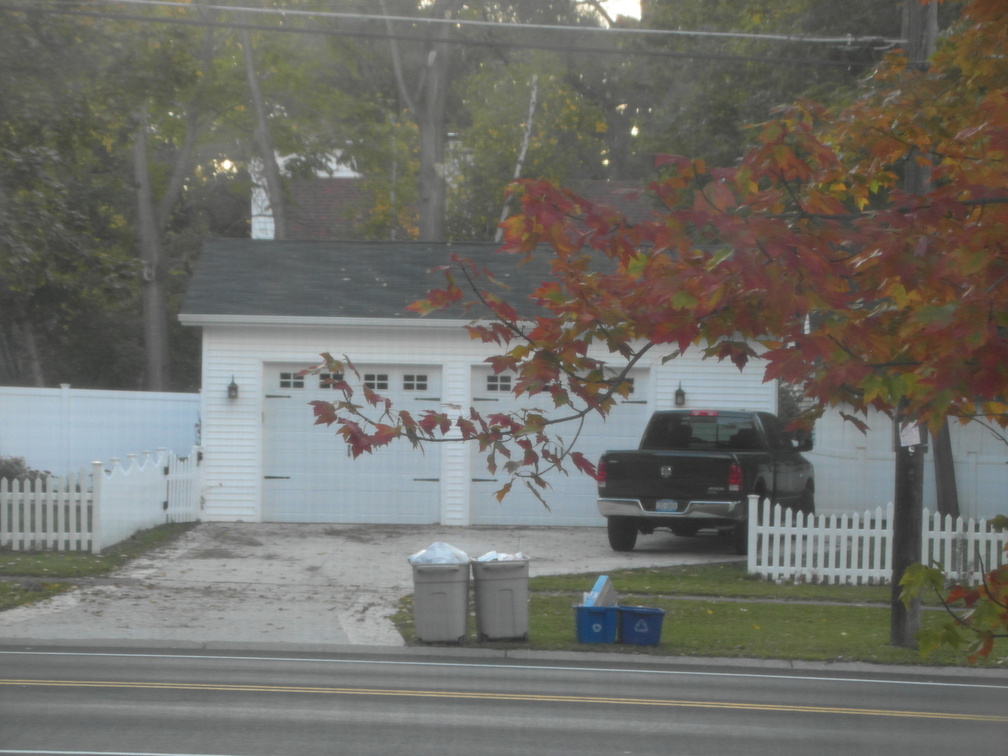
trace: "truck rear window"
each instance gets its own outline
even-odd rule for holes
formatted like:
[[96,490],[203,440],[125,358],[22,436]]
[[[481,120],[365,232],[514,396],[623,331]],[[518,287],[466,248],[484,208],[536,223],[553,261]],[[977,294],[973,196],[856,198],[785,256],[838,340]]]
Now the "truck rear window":
[[730,415],[655,415],[649,423],[640,448],[656,450],[756,450],[761,448],[757,429],[751,419]]

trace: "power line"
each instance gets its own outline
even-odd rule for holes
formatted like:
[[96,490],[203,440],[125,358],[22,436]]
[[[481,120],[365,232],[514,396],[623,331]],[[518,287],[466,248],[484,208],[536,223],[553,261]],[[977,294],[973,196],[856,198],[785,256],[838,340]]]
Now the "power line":
[[612,27],[575,26],[555,24],[527,24],[514,22],[406,16],[391,16],[333,11],[303,10],[276,8],[259,8],[240,5],[217,5],[205,3],[190,3],[177,0],[90,0],[91,5],[106,4],[166,7],[186,10],[201,9],[256,15],[315,18],[372,21],[391,21],[433,25],[446,25],[458,28],[475,27],[501,28],[519,30],[567,31],[582,33],[596,33],[619,36],[685,36],[703,38],[727,38],[836,45],[849,43],[880,42],[890,45],[905,44],[905,39],[874,38],[861,38],[850,35],[836,37],[812,37],[801,35],[763,34],[752,33]]
[[[393,17],[320,11],[298,11],[182,3],[165,0],[116,0],[119,5],[157,6],[272,15],[282,18],[324,18],[372,21],[403,21],[427,23],[448,23],[457,28],[472,26],[530,30],[561,30],[575,32],[653,32],[682,35],[756,38],[766,40],[844,44],[847,49],[856,50],[861,45],[880,45],[880,49],[886,49],[901,41],[876,38],[811,38],[708,32],[699,32],[540,25],[401,17]],[[194,26],[268,32],[278,32],[422,42],[429,42],[429,37],[413,34],[363,30],[297,26],[286,24],[279,26],[256,24],[245,21],[217,21],[204,18],[169,17],[67,7],[60,4],[25,4],[0,1],[0,10],[33,14],[50,14],[185,26]],[[768,63],[776,65],[805,65],[851,67],[870,67],[872,62],[801,57],[742,55],[696,51],[679,51],[633,48],[602,48],[575,44],[539,43],[528,40],[498,40],[464,37],[457,37],[442,41],[450,44],[515,49],[537,49],[549,51],[575,53]]]

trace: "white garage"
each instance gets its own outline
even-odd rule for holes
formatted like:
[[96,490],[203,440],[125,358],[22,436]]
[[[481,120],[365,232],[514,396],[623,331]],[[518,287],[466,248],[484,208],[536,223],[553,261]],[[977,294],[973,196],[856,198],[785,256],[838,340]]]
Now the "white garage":
[[[315,425],[310,401],[334,396],[326,375],[305,371],[325,353],[350,358],[358,371],[347,382],[367,385],[415,416],[429,409],[449,413],[507,411],[518,406],[507,374],[494,375],[485,362],[497,349],[470,338],[464,326],[473,316],[458,312],[441,312],[421,319],[405,308],[444,280],[431,269],[448,264],[453,253],[496,268],[494,276],[509,283],[511,301],[518,301],[545,277],[545,265],[514,266],[513,259],[496,255],[496,245],[353,242],[295,242],[220,240],[205,244],[180,316],[181,323],[203,329],[201,417],[204,458],[204,517],[209,520],[341,523],[548,525],[604,525],[595,508],[595,482],[578,472],[548,476],[547,507],[519,485],[500,503],[494,495],[507,479],[488,473],[485,458],[474,446],[451,441],[413,449],[405,441],[354,460],[334,429]],[[688,406],[776,410],[776,389],[757,368],[741,373],[729,364],[705,362],[691,354],[665,362],[657,351],[652,361],[635,367],[632,392],[605,420],[593,415],[581,429],[563,425],[562,435],[577,435],[576,448],[592,460],[606,449],[633,447],[651,411],[672,406],[675,390],[682,385]]]

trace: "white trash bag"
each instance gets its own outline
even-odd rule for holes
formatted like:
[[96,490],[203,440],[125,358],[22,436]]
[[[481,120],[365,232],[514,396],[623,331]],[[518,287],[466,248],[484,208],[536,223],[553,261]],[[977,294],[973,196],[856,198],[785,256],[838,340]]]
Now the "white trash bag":
[[434,542],[427,548],[408,557],[408,562],[413,565],[428,564],[465,564],[469,562],[469,556],[463,551],[443,542]]
[[489,551],[475,560],[481,562],[504,561],[521,561],[527,559],[527,558],[521,551],[513,554],[507,553],[502,553],[495,551]]

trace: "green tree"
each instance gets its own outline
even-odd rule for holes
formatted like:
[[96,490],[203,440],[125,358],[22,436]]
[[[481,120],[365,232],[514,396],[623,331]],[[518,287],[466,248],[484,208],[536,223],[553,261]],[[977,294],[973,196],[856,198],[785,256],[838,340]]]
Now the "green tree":
[[588,101],[567,84],[563,62],[548,54],[534,54],[508,62],[489,61],[465,81],[463,95],[468,123],[458,134],[465,153],[459,162],[459,179],[452,188],[452,238],[494,239],[505,198],[505,189],[513,178],[524,135],[534,79],[536,94],[528,143],[520,174],[565,182],[578,179],[604,177],[606,118],[597,103]]
[[[486,237],[487,212],[472,201],[485,188],[497,204],[506,178],[500,176],[486,185],[488,174],[496,172],[486,164],[479,146],[462,141],[463,157],[446,152],[447,131],[455,129],[476,141],[480,140],[479,116],[465,106],[488,101],[473,89],[465,73],[474,70],[476,82],[498,79],[514,60],[508,50],[516,39],[523,45],[548,43],[551,33],[548,29],[495,30],[492,37],[481,38],[479,45],[458,47],[449,24],[408,25],[401,20],[389,20],[387,24],[399,112],[392,117],[395,123],[403,114],[415,125],[418,148],[417,201],[418,237],[422,240],[444,240],[449,234],[447,220],[449,209],[446,165],[460,170],[461,176],[456,178],[451,237],[460,238]],[[381,8],[390,17],[416,16],[436,20],[455,18],[484,21],[533,24],[594,23],[597,17],[570,0],[537,3],[524,0],[509,2],[464,2],[460,0],[438,0],[418,8],[412,0],[384,1]],[[506,108],[515,98],[494,105],[498,110],[507,109],[501,125],[506,130],[510,122],[521,132],[521,115],[527,112],[527,94],[517,112]],[[396,38],[409,32],[422,38],[420,44],[400,42]],[[505,158],[516,153],[521,139],[506,148]],[[550,77],[558,81],[563,78],[554,67]],[[561,128],[555,129],[552,139],[560,139]],[[564,115],[564,125],[575,125]]]
[[[165,25],[123,22],[111,18],[67,17],[30,7],[26,12],[5,11],[3,54],[9,57],[5,87],[3,158],[11,168],[0,181],[8,198],[3,221],[3,307],[11,313],[13,353],[27,356],[33,383],[69,382],[85,386],[169,389],[168,355],[173,340],[182,341],[171,314],[183,268],[196,249],[207,219],[197,210],[203,186],[221,176],[216,167],[228,150],[205,140],[229,105],[219,79],[205,74],[213,67],[211,31],[188,28],[177,34]],[[25,382],[24,372],[10,380]]]
[[805,95],[825,102],[839,102],[851,92],[868,65],[878,62],[887,45],[879,40],[900,37],[900,16],[897,4],[865,0],[837,3],[826,0],[786,0],[769,4],[760,0],[656,0],[645,5],[642,26],[652,29],[844,39],[848,34],[853,42],[829,44],[739,37],[679,36],[647,42],[649,52],[669,52],[670,58],[639,58],[628,68],[631,103],[639,133],[637,149],[650,154],[664,153],[689,154],[716,164],[728,164],[740,157],[751,138],[748,126],[765,120],[773,108]]
[[115,178],[123,165],[104,139],[107,124],[91,98],[101,73],[92,56],[93,28],[55,18],[8,13],[0,29],[0,64],[6,72],[0,83],[0,306],[10,361],[7,380],[41,386],[56,377],[51,369],[68,355],[79,355],[83,351],[64,330],[68,318],[81,317],[101,321],[120,336],[126,336],[111,312],[132,274],[128,250],[129,234],[117,204],[125,193]]

